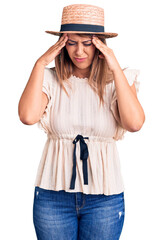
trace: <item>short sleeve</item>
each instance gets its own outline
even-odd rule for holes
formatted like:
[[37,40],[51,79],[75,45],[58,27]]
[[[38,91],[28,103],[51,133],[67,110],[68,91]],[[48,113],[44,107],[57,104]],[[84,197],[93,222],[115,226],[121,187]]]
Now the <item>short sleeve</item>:
[[[114,138],[116,140],[123,139],[124,137],[125,132],[127,132],[127,130],[122,127],[119,123],[120,122],[120,118],[118,108],[117,98],[115,86],[115,85],[113,80],[112,87],[112,98],[110,108],[114,117],[117,122],[117,127],[116,132]],[[123,71],[127,79],[130,86],[135,85],[136,90],[137,94],[139,92],[139,88],[140,82],[138,81],[137,80],[138,75],[139,77],[140,72],[141,71],[137,69],[133,69],[127,68],[123,70]]]
[[37,124],[40,129],[44,130],[44,132],[48,134],[49,133],[51,132],[50,123],[50,117],[51,113],[52,101],[54,96],[53,95],[55,84],[55,79],[56,75],[53,70],[49,68],[45,68],[44,71],[44,77],[43,82],[42,91],[47,95],[48,99],[49,100],[44,112]]

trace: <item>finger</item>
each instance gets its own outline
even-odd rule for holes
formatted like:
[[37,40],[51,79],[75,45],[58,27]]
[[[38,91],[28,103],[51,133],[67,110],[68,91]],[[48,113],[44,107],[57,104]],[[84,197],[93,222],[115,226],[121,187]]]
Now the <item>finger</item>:
[[95,42],[102,44],[100,45],[105,45],[102,41],[102,40],[95,36],[92,38],[96,41]]
[[98,43],[96,39],[93,39],[93,42],[96,47],[97,48],[101,51],[102,51],[102,47],[99,42]]
[[58,40],[56,43],[56,45],[63,41],[64,41],[67,36],[68,35],[64,33]]
[[59,38],[58,43],[64,41],[64,39],[67,37],[64,35],[62,35],[60,39]]
[[68,37],[67,36],[67,33],[65,33],[61,36],[64,38]]
[[52,45],[56,48],[58,48],[58,47],[63,45],[68,39],[67,35],[66,37],[65,35],[64,37],[59,39],[59,40],[56,44]]
[[98,39],[99,40],[95,40],[94,42],[96,47],[104,54],[105,52],[108,48],[102,41]]
[[100,44],[103,45],[103,42],[99,39],[95,37],[93,39],[96,44]]
[[66,40],[67,41],[65,38],[62,42],[61,41],[57,47],[58,49],[62,49],[66,44]]
[[108,48],[111,52],[113,50],[110,48],[102,42],[99,38],[95,37],[96,39],[95,40],[96,44],[100,44],[101,46],[101,48],[105,49],[103,50],[107,49],[108,51]]
[[54,51],[61,50],[65,45],[65,43],[68,39],[67,34],[66,34],[62,35],[62,36],[54,45],[49,48],[48,52],[49,54],[53,52]]
[[62,41],[66,41],[68,37],[67,36],[65,33],[60,40]]
[[66,33],[61,40],[60,43],[65,42],[68,40],[68,37]]
[[65,46],[65,42],[62,38],[62,40],[56,43],[51,47],[49,48],[48,52],[51,53],[56,50],[60,50]]

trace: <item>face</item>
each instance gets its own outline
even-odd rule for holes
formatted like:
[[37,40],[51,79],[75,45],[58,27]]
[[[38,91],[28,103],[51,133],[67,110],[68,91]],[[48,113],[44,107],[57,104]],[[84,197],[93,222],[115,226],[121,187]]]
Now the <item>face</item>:
[[74,65],[74,68],[76,68],[79,70],[87,70],[89,69],[91,64],[94,57],[95,51],[95,46],[92,42],[92,40],[91,36],[86,36],[82,37],[76,34],[68,34],[68,39],[66,43],[66,48],[70,58],[72,61]]

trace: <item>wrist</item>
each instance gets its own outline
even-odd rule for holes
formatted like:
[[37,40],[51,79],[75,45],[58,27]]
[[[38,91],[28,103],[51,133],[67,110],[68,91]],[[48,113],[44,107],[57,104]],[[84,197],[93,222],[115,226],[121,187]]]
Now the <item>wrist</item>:
[[39,59],[38,59],[35,64],[35,65],[45,68],[46,66],[45,62],[43,60]]
[[118,65],[112,69],[113,74],[115,74],[119,72],[122,72],[122,70],[120,66],[121,65]]

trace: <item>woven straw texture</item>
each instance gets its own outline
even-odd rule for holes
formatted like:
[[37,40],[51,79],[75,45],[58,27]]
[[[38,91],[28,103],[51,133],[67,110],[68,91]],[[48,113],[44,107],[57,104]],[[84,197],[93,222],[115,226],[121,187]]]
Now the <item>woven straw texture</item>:
[[65,7],[64,7],[62,15],[62,20],[61,24],[67,24],[71,23],[80,24],[91,24],[104,26],[104,10],[101,8],[95,6],[82,4],[76,4]]
[[[104,9],[100,7],[92,5],[84,4],[71,4],[73,5],[65,6],[63,9],[62,16],[61,25],[70,24],[80,24],[95,25],[104,27]],[[117,33],[105,32],[96,32],[80,31],[80,27],[79,30],[79,31],[54,31],[46,31],[44,32],[59,36],[63,33],[82,33],[93,34],[97,34],[106,38],[116,37],[118,35]]]

